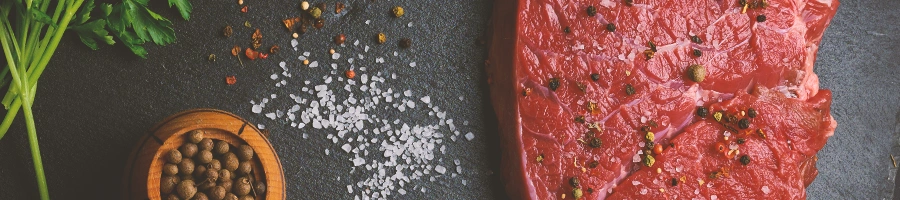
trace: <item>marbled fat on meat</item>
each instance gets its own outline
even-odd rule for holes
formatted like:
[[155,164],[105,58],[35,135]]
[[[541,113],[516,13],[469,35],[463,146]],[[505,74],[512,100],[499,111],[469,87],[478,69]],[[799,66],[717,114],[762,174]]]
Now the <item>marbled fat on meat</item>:
[[[818,89],[818,78],[813,71],[814,61],[821,37],[839,4],[838,0],[768,0],[763,8],[761,0],[746,0],[751,6],[744,13],[739,0],[634,0],[630,6],[623,0],[497,0],[494,7],[489,60],[486,67],[495,111],[498,117],[503,148],[502,159],[506,192],[514,199],[574,199],[576,189],[582,190],[582,199],[681,199],[697,197],[708,199],[806,199],[805,187],[816,177],[816,154],[833,134],[836,124],[830,113],[831,91]],[[696,64],[703,65],[707,75],[701,83],[694,82],[686,76],[686,68]],[[695,115],[698,107],[708,108],[710,114],[705,118]],[[656,51],[648,60],[649,42],[655,43]],[[589,5],[596,8],[596,15],[590,17],[586,11]],[[649,168],[645,162],[649,153],[655,160]],[[603,143],[596,148],[590,143],[594,137]],[[746,113],[751,107],[759,114],[752,118]],[[661,152],[650,151],[655,143],[663,147]],[[647,143],[647,132],[653,132],[653,144]],[[569,183],[572,176],[579,180],[577,187]],[[691,36],[697,36],[703,43],[691,42]],[[558,80],[558,87],[549,87],[551,80]],[[613,33],[606,28],[611,22],[616,28]],[[694,49],[703,52],[699,58],[693,54]],[[590,74],[598,74],[600,78],[594,82]],[[723,116],[719,121],[714,118],[716,111]],[[756,19],[761,15],[767,16],[763,22]]]

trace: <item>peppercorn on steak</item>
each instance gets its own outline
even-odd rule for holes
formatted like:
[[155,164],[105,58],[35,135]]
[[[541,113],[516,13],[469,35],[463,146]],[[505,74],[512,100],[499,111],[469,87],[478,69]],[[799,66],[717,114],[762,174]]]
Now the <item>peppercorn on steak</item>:
[[562,1],[539,0],[497,0],[494,8],[489,59],[486,65],[494,108],[498,118],[503,149],[502,160],[506,192],[514,199],[681,199],[697,197],[707,199],[806,199],[805,189],[817,175],[816,154],[833,134],[836,124],[830,113],[831,92],[820,88],[813,66],[820,39],[840,3],[836,0],[588,0]]

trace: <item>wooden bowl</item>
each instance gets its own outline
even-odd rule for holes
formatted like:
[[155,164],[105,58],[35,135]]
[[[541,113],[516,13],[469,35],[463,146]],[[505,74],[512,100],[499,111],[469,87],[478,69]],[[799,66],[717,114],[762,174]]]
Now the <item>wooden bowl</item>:
[[192,130],[200,129],[205,131],[204,137],[224,141],[234,146],[248,144],[255,151],[253,171],[256,180],[263,180],[267,185],[266,193],[257,197],[256,199],[276,200],[285,200],[285,187],[282,166],[274,149],[267,139],[267,134],[257,129],[254,125],[235,115],[225,111],[210,109],[196,109],[185,111],[168,117],[156,125],[139,142],[131,153],[126,165],[123,181],[124,193],[123,199],[148,199],[157,200],[162,199],[159,186],[162,173],[162,168],[165,162],[162,157],[164,153],[181,146],[186,140],[184,134]]

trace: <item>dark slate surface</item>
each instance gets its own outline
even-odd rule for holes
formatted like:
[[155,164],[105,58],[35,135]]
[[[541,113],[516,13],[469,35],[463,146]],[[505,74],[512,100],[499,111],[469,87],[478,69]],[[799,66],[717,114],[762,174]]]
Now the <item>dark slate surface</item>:
[[[123,46],[105,47],[97,52],[89,50],[70,34],[66,36],[42,79],[34,109],[51,196],[56,198],[117,199],[124,163],[134,144],[156,122],[171,114],[190,108],[216,108],[233,112],[255,123],[265,124],[272,132],[271,140],[282,160],[287,181],[287,196],[292,199],[314,199],[351,198],[345,187],[365,177],[349,174],[349,155],[342,153],[339,146],[324,139],[325,131],[307,128],[298,130],[251,112],[250,100],[258,100],[273,93],[287,99],[288,89],[275,87],[269,75],[281,72],[276,63],[283,60],[296,62],[297,53],[287,48],[266,60],[246,61],[243,68],[226,52],[234,44],[246,46],[251,30],[240,26],[245,20],[263,31],[265,45],[290,46],[289,34],[281,27],[280,19],[298,14],[297,0],[259,1],[246,0],[251,12],[243,15],[236,4],[217,1],[193,1],[195,9],[191,21],[183,21],[161,1],[154,1],[153,7],[175,22],[178,43],[165,47],[147,45],[151,59],[144,60],[132,56]],[[397,73],[401,78],[387,81],[394,88],[407,88],[416,92],[415,96],[428,95],[459,124],[466,119],[471,124],[461,129],[475,133],[476,140],[449,143],[447,154],[439,157],[461,160],[465,172],[456,178],[442,177],[434,181],[416,181],[429,192],[412,191],[404,196],[391,195],[403,199],[503,199],[503,194],[497,174],[499,154],[495,123],[487,96],[486,81],[481,69],[486,49],[475,41],[484,33],[492,3],[488,1],[387,1],[349,0],[347,14],[340,18],[328,15],[326,28],[306,34],[300,42],[302,50],[312,52],[314,60],[327,60],[325,51],[334,46],[329,39],[337,33],[347,33],[350,42],[357,39],[372,47],[365,61],[356,66],[371,65],[376,54],[387,58],[387,64],[369,68],[369,72]],[[834,91],[833,113],[839,124],[836,134],[819,154],[820,175],[809,189],[809,199],[879,199],[892,197],[895,170],[889,158],[891,154],[900,155],[900,84],[895,78],[900,76],[900,28],[896,21],[900,16],[900,1],[882,0],[878,2],[844,1],[823,40],[816,65],[822,87]],[[0,199],[34,199],[37,193],[24,125],[20,116],[6,137],[0,139]],[[321,80],[321,76],[330,75],[327,65],[316,69],[296,68],[295,79]],[[420,111],[403,113],[389,112],[377,114],[413,123],[437,123],[432,119],[419,119]],[[408,17],[394,20],[388,16],[389,7],[403,5]],[[399,37],[410,37],[414,42],[412,50],[399,50],[394,44]],[[379,31],[387,32],[391,43],[376,46],[371,38]],[[235,25],[236,37],[227,39],[217,36],[224,25]],[[223,83],[226,75],[236,75],[239,83],[229,86]],[[219,55],[217,63],[206,62],[209,53]],[[405,67],[410,61],[417,61],[418,68]],[[324,148],[331,148],[332,155],[324,155]],[[348,47],[346,51],[360,52],[359,48]],[[311,135],[310,139],[301,139],[304,132]],[[331,12],[334,1],[327,1]],[[388,55],[400,51],[398,58]]]

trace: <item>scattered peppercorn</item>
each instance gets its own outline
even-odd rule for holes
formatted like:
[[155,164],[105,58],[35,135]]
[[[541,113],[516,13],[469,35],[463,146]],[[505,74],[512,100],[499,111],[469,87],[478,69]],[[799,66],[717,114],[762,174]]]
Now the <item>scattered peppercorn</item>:
[[596,161],[591,161],[588,166],[588,167],[592,168],[596,168],[599,164],[599,162],[595,160]]
[[300,34],[303,34],[307,32],[308,26],[306,23],[301,23],[298,31],[299,31]]
[[248,6],[244,5],[241,9],[242,14],[243,13],[247,13],[248,11]]
[[310,5],[307,1],[303,1],[301,4],[301,9],[303,10],[307,10],[309,9]]
[[[652,132],[646,132],[645,137],[646,140],[651,142],[654,141],[655,137],[655,134]],[[647,147],[649,148],[653,146],[654,145],[648,145]]]
[[559,78],[551,78],[548,85],[549,89],[553,90],[551,91],[556,91],[560,85],[559,80]]
[[658,144],[655,144],[653,147],[653,153],[659,155],[657,154],[661,154],[663,150],[662,145]]
[[655,162],[655,160],[652,155],[646,154],[645,154],[643,159],[642,162],[645,166],[650,167],[652,167]]
[[742,138],[738,138],[736,141],[737,144],[744,144],[746,141],[746,139]]
[[610,23],[606,25],[606,30],[610,32],[615,32],[616,28],[615,24],[611,23]]
[[641,126],[640,130],[643,132],[648,132],[652,129],[648,126]]
[[624,90],[625,88],[625,93],[629,96],[633,95],[634,93],[635,95],[635,90],[633,86],[630,84],[626,84]]
[[405,13],[403,8],[399,6],[397,6],[392,9],[392,13],[394,17],[398,18],[404,15]]
[[765,22],[766,20],[766,16],[764,15],[758,15],[756,18],[757,22]]
[[600,75],[596,73],[594,73],[590,75],[590,78],[594,81],[596,82],[597,81],[600,79]]
[[576,177],[572,177],[569,179],[569,183],[571,186],[576,188],[580,186],[580,182],[578,178]]
[[651,51],[653,52],[657,52],[657,48],[654,42],[650,41],[648,41],[648,45]]
[[353,71],[355,70],[350,69],[352,70],[348,70],[345,72],[345,76],[349,79],[353,79],[356,75],[357,74]]
[[596,15],[597,11],[595,7],[593,6],[588,6],[586,10],[587,14],[587,15],[592,17]]
[[406,49],[411,47],[411,39],[407,38],[401,38],[399,42],[399,47]]
[[577,86],[581,92],[582,91],[584,93],[586,93],[586,87],[587,89],[586,85],[580,82],[579,83],[578,81]]
[[229,25],[225,27],[223,31],[223,35],[226,37],[231,37],[233,33],[233,28]]
[[386,41],[386,35],[383,33],[378,33],[376,38],[378,43],[381,44],[385,43]]
[[259,58],[263,59],[267,59],[268,58],[268,54],[267,54],[260,52],[259,53]]
[[245,21],[243,24],[245,27],[250,28],[252,27],[250,22],[249,21]]
[[767,135],[764,130],[760,129],[757,129],[757,133],[761,138],[766,139],[767,137]]
[[532,90],[531,88],[525,88],[523,91],[523,96],[529,96],[531,94]]
[[282,20],[283,23],[287,30],[291,31],[297,23],[301,23],[301,18],[299,17],[292,17],[294,18],[290,18]]
[[671,181],[671,185],[673,186],[677,186],[678,184],[678,180],[676,178],[672,178]]
[[738,124],[739,128],[744,129],[750,128],[749,127],[750,123],[748,119],[744,118],[745,119],[740,119],[738,122]]
[[574,189],[573,190],[573,195],[575,199],[580,199],[583,195],[583,193],[581,189],[580,188],[576,188]]
[[593,148],[598,148],[602,146],[602,141],[598,138],[596,137],[592,137],[589,141],[589,146]]
[[707,74],[707,72],[703,65],[698,64],[694,64],[694,65],[689,66],[686,72],[689,79],[693,81],[698,83],[702,82]]
[[213,62],[217,61],[216,60],[216,55],[214,54],[210,54],[208,57],[208,61]]
[[709,111],[706,107],[699,106],[701,107],[698,107],[696,113],[699,117],[704,118],[708,117]]
[[251,36],[251,44],[254,50],[258,49],[261,45],[262,35],[259,29],[256,29],[252,35]]
[[718,111],[714,113],[713,116],[715,120],[715,121],[720,122],[721,122],[724,114],[723,111]]
[[700,36],[692,35],[694,36],[690,36],[690,40],[695,43],[700,44],[704,43],[703,42],[699,37]]
[[[325,22],[324,19],[316,19],[314,24],[313,26],[317,29],[319,29],[323,28],[325,24],[323,23]],[[303,28],[302,26],[301,28]]]
[[633,0],[624,0],[625,4],[628,6],[633,6]]
[[740,158],[740,160],[741,164],[746,166],[747,165],[751,162],[751,160],[749,156],[750,155],[742,155]]
[[583,116],[577,116],[574,118],[575,122],[581,123],[584,123],[585,121],[585,117]]
[[322,11],[317,7],[313,7],[309,9],[308,12],[313,18],[317,19],[321,17]]
[[567,34],[571,32],[570,28],[571,27],[567,26],[565,28],[564,26],[563,32]]
[[700,57],[702,56],[702,52],[698,49],[693,49],[693,55],[696,57]]
[[340,34],[334,37],[334,42],[339,45],[344,43],[346,39],[346,36],[344,34]]
[[747,116],[751,118],[755,118],[757,115],[758,114],[756,110],[752,108],[748,108],[747,112]]
[[259,53],[250,48],[246,48],[245,52],[245,56],[247,57],[251,60],[255,60],[259,55]]

